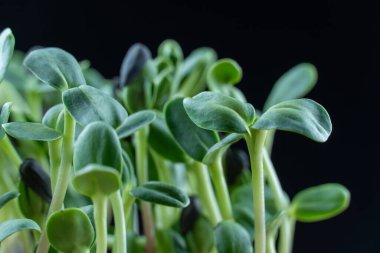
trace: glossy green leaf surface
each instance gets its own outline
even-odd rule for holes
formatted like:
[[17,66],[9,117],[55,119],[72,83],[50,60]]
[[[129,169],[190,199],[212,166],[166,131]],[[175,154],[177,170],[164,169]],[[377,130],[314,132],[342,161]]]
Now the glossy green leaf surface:
[[19,193],[14,191],[10,191],[12,192],[7,192],[0,196],[0,209],[6,204],[13,199],[19,196]]
[[46,126],[40,123],[22,122],[13,122],[7,123],[2,125],[6,133],[11,136],[15,138],[20,139],[40,141],[51,141],[56,140],[62,137],[62,134],[53,129]]
[[89,197],[93,197],[99,194],[105,195],[109,195],[121,188],[121,182],[120,173],[115,169],[110,167],[97,164],[90,164],[78,171],[77,171],[72,182],[75,189],[80,193],[84,195]]
[[40,231],[40,227],[33,221],[28,219],[12,219],[14,220],[9,220],[2,222],[0,222],[0,243],[7,238],[13,234],[22,230],[26,229]]
[[197,125],[202,128],[217,131],[233,133],[244,133],[248,132],[249,126],[252,124],[255,117],[255,110],[251,104],[242,102],[238,100],[216,92],[203,92],[193,97],[184,99],[184,107],[191,120]]
[[75,144],[74,149],[74,156],[73,160],[74,168],[77,171],[81,169],[89,164],[98,164],[114,168],[118,172],[120,172],[122,167],[122,153],[120,143],[118,137],[116,133],[107,123],[101,122],[95,122],[86,126],[86,127],[79,136]]
[[220,153],[224,153],[227,148],[232,144],[244,138],[245,137],[241,134],[232,133],[223,138],[223,139],[211,147],[208,151],[203,159],[203,163],[210,165],[215,161]]
[[82,85],[86,85],[85,79],[82,73],[81,68],[79,64],[73,56],[67,52],[61,49],[57,48],[44,48],[40,49],[34,50],[28,54],[24,61],[24,65],[39,79],[43,82],[57,89],[62,91],[66,89]]
[[116,100],[107,94],[93,87],[89,86],[82,86],[74,88],[67,90],[63,93],[63,102],[65,106],[70,113],[78,123],[84,126],[92,122],[97,121],[102,121],[106,122],[115,128],[119,127],[124,121],[128,115],[126,111],[122,105]]
[[220,223],[215,229],[216,247],[219,253],[252,253],[253,249],[250,237],[247,231],[242,226],[235,222],[231,221],[224,221]]
[[200,128],[192,122],[187,114],[183,105],[183,98],[176,98],[169,102],[165,108],[164,112],[167,125],[170,131],[174,138],[182,149],[192,158],[198,161],[202,161],[204,157],[208,151],[208,149],[218,142],[218,137],[215,132]]
[[173,162],[186,162],[185,154],[175,141],[168,128],[162,113],[156,112],[157,118],[151,123],[149,133],[148,142],[151,148],[160,155],[165,158]]
[[12,33],[12,32],[9,28],[5,28],[0,34],[0,84],[4,77],[4,76],[13,54],[15,43],[15,39]]
[[296,220],[304,222],[315,222],[323,220],[328,219],[337,215],[344,211],[348,207],[350,200],[350,193],[343,185],[332,183],[330,183],[308,188],[302,191],[297,194],[292,201],[290,209],[290,215],[294,217]]
[[182,208],[186,207],[189,203],[189,199],[186,193],[174,186],[160,182],[151,181],[144,184],[133,189],[130,193],[133,196],[138,199],[149,202],[162,205],[174,207]]
[[0,140],[4,137],[5,133],[4,129],[3,129],[2,125],[8,122],[9,117],[10,113],[10,110],[12,103],[8,102],[6,103],[0,107]]
[[289,70],[282,76],[277,80],[272,89],[265,103],[264,107],[264,111],[265,111],[272,106],[281,102],[288,100],[300,98],[304,96],[313,89],[317,81],[318,75],[315,66],[309,63],[302,63],[295,66]]
[[242,70],[238,63],[231,59],[220,59],[212,65],[208,71],[207,76],[207,81],[209,86],[212,90],[216,90],[225,86],[234,85],[241,81],[242,75]]
[[79,209],[75,208],[69,208],[53,213],[48,219],[46,227],[46,231],[48,239],[51,244],[55,249],[64,253],[82,252],[86,249],[90,249],[95,236],[95,232],[90,220],[84,212]]
[[117,134],[118,134],[119,138],[124,138],[129,136],[136,132],[138,130],[153,122],[156,116],[154,112],[150,110],[143,110],[145,111],[140,111],[130,115],[116,130]]
[[331,134],[332,126],[329,115],[323,106],[310,99],[296,99],[279,103],[271,107],[263,114],[260,117],[253,126],[253,128],[258,129],[270,130],[271,129],[281,130],[298,133],[318,142],[325,142]]

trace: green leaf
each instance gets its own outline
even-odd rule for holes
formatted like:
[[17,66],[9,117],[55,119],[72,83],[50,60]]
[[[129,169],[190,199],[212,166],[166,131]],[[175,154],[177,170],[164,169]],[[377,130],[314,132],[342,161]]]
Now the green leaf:
[[218,253],[252,253],[253,249],[250,237],[247,231],[242,226],[235,222],[231,221],[224,221],[219,223],[215,230],[216,246]]
[[121,183],[120,173],[115,169],[110,167],[97,164],[90,164],[75,173],[76,174],[72,182],[75,189],[80,193],[84,195],[89,197],[93,197],[99,194],[105,195],[109,195],[120,189]]
[[257,120],[253,126],[256,129],[263,129],[267,130],[274,129],[298,133],[318,142],[325,142],[331,134],[332,128],[330,117],[324,107],[312,100],[308,99],[296,99],[279,103],[270,108]]
[[40,228],[34,221],[27,219],[12,219],[14,220],[9,220],[2,222],[0,222],[0,243],[8,237],[15,233],[26,229],[35,230],[40,232]]
[[245,133],[249,132],[249,128],[252,124],[255,117],[255,110],[251,104],[242,102],[238,100],[216,92],[203,92],[191,98],[185,98],[184,105],[186,111],[192,121],[201,128],[217,131],[235,133]]
[[183,105],[183,98],[176,98],[169,102],[166,106],[164,112],[167,125],[170,131],[174,138],[182,149],[192,158],[196,160],[201,162],[208,151],[214,144],[218,142],[218,137],[215,132],[207,130],[200,128],[192,122],[187,114]]
[[0,140],[4,137],[5,133],[3,127],[1,127],[3,124],[7,123],[9,118],[10,112],[10,108],[12,104],[11,102],[6,102],[1,108],[0,106]]
[[211,253],[214,246],[215,241],[213,228],[207,219],[202,216],[200,216],[196,221],[194,224],[192,229],[186,236],[187,241],[190,252],[205,253]]
[[92,122],[97,121],[102,121],[106,122],[115,128],[119,127],[127,117],[128,115],[126,111],[122,105],[116,100],[110,96],[99,90],[93,87],[89,86],[82,86],[74,88],[67,90],[63,93],[63,102],[65,106],[70,113],[75,119],[78,123],[84,126]]
[[265,103],[264,107],[264,111],[274,105],[284,101],[294,99],[301,98],[311,91],[316,84],[318,75],[315,66],[309,63],[302,63],[293,67],[277,80]]
[[173,65],[175,66],[179,64],[183,61],[183,54],[182,50],[180,46],[176,41],[169,39],[168,40],[164,40],[160,45],[158,49],[158,56],[168,59],[172,64]]
[[156,116],[154,112],[149,110],[143,110],[145,111],[140,111],[129,116],[119,127],[116,131],[120,139],[123,138],[127,137],[131,135],[138,130],[153,122]]
[[6,133],[11,136],[18,139],[22,139],[40,141],[51,141],[56,140],[62,137],[62,134],[53,129],[46,126],[40,123],[22,122],[13,122],[7,123],[2,125]]
[[20,194],[18,192],[12,191],[11,192],[7,192],[0,196],[0,209],[6,204],[13,199],[19,196]]
[[156,152],[163,157],[173,162],[179,162],[183,163],[186,161],[185,154],[182,150],[178,145],[171,134],[167,126],[163,116],[161,112],[156,112],[157,117],[150,126],[148,140],[149,146]]
[[64,108],[63,104],[57,104],[49,109],[45,114],[42,120],[42,124],[43,124],[53,129],[55,129],[61,132],[63,132],[64,124],[63,116],[64,112]]
[[349,206],[350,198],[350,192],[343,186],[339,184],[330,183],[328,184],[324,184],[306,189],[300,192],[296,195],[292,201],[289,214],[294,217],[296,220],[304,222],[315,222],[328,219],[337,215],[343,212]]
[[74,149],[74,155],[73,162],[75,170],[79,170],[88,165],[89,164],[98,164],[114,168],[118,172],[120,172],[122,167],[122,151],[120,143],[117,135],[115,131],[107,124],[103,122],[95,122],[86,126],[86,127],[79,136],[75,144]]
[[43,48],[41,49],[34,50],[27,55],[24,61],[24,65],[39,79],[43,82],[61,91],[70,88],[82,85],[86,85],[86,83],[79,64],[73,56],[67,52],[61,49],[57,48]]
[[211,66],[208,71],[207,76],[207,80],[209,87],[213,90],[217,90],[222,88],[225,86],[229,86],[237,84],[241,80],[242,76],[242,70],[238,63],[232,59],[220,59]]
[[10,62],[13,54],[15,42],[15,39],[13,35],[11,30],[9,28],[5,28],[0,34],[0,84],[3,79],[5,75],[5,73]]
[[130,191],[130,194],[136,198],[145,201],[163,205],[168,206],[182,208],[186,207],[189,203],[189,199],[186,193],[174,186],[170,185],[164,183],[151,181],[143,184],[143,185],[137,187]]
[[178,92],[182,96],[193,96],[205,89],[206,85],[206,78],[208,69],[210,66],[217,58],[216,53],[213,49],[209,48],[200,48],[193,51],[178,68],[178,71],[177,71],[173,81],[173,94]]
[[85,248],[89,250],[95,237],[95,232],[90,220],[87,216],[82,210],[75,208],[69,208],[53,213],[49,218],[47,222],[46,228],[46,232],[50,243],[55,249],[64,253],[80,252],[84,252]]
[[233,133],[228,135],[210,148],[203,159],[203,163],[210,165],[217,159],[218,155],[222,154],[228,149],[230,145],[244,138],[245,137],[241,134],[240,134]]

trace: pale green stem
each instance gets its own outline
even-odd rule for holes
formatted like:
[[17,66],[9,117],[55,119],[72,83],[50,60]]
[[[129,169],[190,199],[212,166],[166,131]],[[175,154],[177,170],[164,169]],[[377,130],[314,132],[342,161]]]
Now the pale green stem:
[[125,190],[123,194],[124,215],[125,219],[125,224],[127,228],[133,227],[133,215],[131,215],[132,212],[135,199],[134,197],[129,194],[129,190]]
[[266,139],[265,143],[265,147],[269,155],[271,155],[274,141],[274,137],[275,137],[276,130],[272,129],[273,130],[268,130]]
[[265,252],[270,253],[276,253],[275,239],[273,236],[268,236],[267,241],[267,251]]
[[[268,152],[264,151],[264,168],[267,180],[273,194],[276,207],[278,211],[286,210],[289,205],[289,200],[282,188],[274,167],[270,158]],[[291,222],[290,217],[286,216],[283,223],[280,228],[279,249],[279,253],[289,253],[292,251],[292,247],[293,235]]]
[[126,253],[127,251],[127,245],[126,224],[124,215],[124,211],[122,198],[119,189],[118,191],[112,194],[111,194],[110,198],[114,216],[115,226],[115,247],[113,250],[114,253]]
[[[148,164],[147,135],[147,130],[146,126],[145,128],[138,130],[135,134],[136,156],[137,173],[138,181],[140,185],[148,181]],[[147,241],[147,253],[154,253],[154,225],[152,212],[152,208],[150,203],[142,201],[140,206],[141,208],[143,228]]]
[[209,166],[210,173],[214,186],[222,216],[223,220],[232,220],[233,216],[230,198],[227,186],[224,175],[222,164],[221,155],[219,155],[214,163]]
[[59,169],[60,164],[61,146],[61,139],[58,140],[55,140],[48,143],[49,154],[50,164],[50,170],[51,186],[53,192],[54,190],[57,182]]
[[[71,116],[67,110],[65,111],[64,130],[62,142],[62,156],[59,168],[57,181],[52,198],[52,200],[49,208],[48,217],[56,211],[61,209],[63,205],[64,200],[68,185],[70,181],[70,175],[73,156],[73,148],[75,133],[75,120]],[[38,248],[36,253],[47,253],[50,246],[47,237],[45,228],[43,229]]]
[[250,157],[251,168],[252,172],[252,185],[254,209],[255,238],[255,253],[266,253],[266,234],[265,211],[264,179],[263,162],[263,153],[266,134],[266,130],[252,130],[252,136],[245,134],[245,139],[247,144]]
[[99,194],[92,198],[94,206],[94,217],[96,233],[96,253],[107,253],[107,198],[105,195]]
[[207,213],[208,218],[214,228],[218,223],[222,221],[222,217],[217,204],[214,192],[212,187],[208,170],[202,163],[194,161],[191,165],[192,170],[193,169],[197,184],[198,194],[202,205],[205,209]]

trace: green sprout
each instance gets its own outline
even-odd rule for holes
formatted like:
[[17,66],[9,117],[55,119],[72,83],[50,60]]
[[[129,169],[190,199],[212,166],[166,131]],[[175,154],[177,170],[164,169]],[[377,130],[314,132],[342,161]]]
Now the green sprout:
[[[30,51],[25,57],[22,52],[14,51],[15,40],[10,29],[6,28],[0,36],[0,252],[120,253],[135,252],[160,253],[288,253],[292,251],[296,222],[312,223],[332,218],[348,208],[351,194],[344,186],[336,183],[327,183],[305,189],[290,198],[282,186],[271,157],[276,131],[285,131],[299,134],[319,143],[326,142],[333,129],[328,111],[316,101],[304,97],[312,90],[317,81],[317,70],[311,63],[302,63],[293,67],[276,81],[262,109],[249,101],[237,86],[243,78],[243,70],[233,58],[218,59],[215,50],[205,47],[194,50],[186,57],[177,41],[167,39],[159,45],[156,56],[143,44],[138,43],[129,48],[123,60],[118,77],[108,80],[92,67],[89,60],[78,62],[73,55],[59,48],[40,48]],[[236,149],[236,143],[245,142],[246,150]]]

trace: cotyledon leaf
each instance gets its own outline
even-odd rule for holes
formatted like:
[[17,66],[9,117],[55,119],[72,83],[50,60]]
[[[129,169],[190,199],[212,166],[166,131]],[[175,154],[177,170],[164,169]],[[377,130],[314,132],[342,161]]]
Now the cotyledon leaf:
[[106,122],[115,128],[119,127],[124,121],[128,115],[126,111],[122,105],[116,100],[107,94],[93,87],[85,85],[73,88],[66,90],[63,94],[63,102],[65,106],[70,113],[75,119],[78,123],[84,126],[92,122],[98,121],[102,121]]
[[248,103],[245,103],[231,97],[215,92],[203,92],[193,97],[184,99],[184,107],[191,120],[200,127],[210,130],[233,133],[247,133],[255,118],[255,111],[252,105]]
[[15,42],[15,39],[12,33],[11,29],[7,28],[0,33],[0,84],[4,77],[4,76],[13,54]]
[[185,192],[174,186],[160,182],[151,181],[143,184],[143,185],[137,187],[130,191],[130,194],[136,198],[142,200],[158,204],[174,207],[183,208],[187,206],[191,202]]
[[40,231],[40,228],[37,223],[36,224],[33,220],[27,219],[12,219],[14,220],[9,220],[2,222],[0,222],[0,243],[7,238],[13,234],[22,230],[28,229],[33,230]]
[[165,118],[167,125],[170,131],[174,138],[182,149],[186,153],[192,158],[198,161],[202,161],[207,152],[208,152],[209,148],[219,141],[219,139],[215,132],[208,130],[200,128],[191,121],[184,108],[183,103],[183,98],[175,98],[169,102],[166,106],[164,110]]
[[268,130],[273,129],[293,132],[301,134],[317,142],[325,142],[331,134],[332,126],[330,118],[325,108],[313,100],[307,99],[295,99],[282,102],[271,107],[263,114],[259,118],[254,124],[252,128]]
[[74,87],[82,85],[86,85],[85,79],[82,73],[81,68],[79,64],[73,56],[69,53],[61,49],[57,48],[42,48],[31,51],[26,57],[24,61],[24,65],[39,79],[43,82],[61,91]]
[[2,125],[8,122],[9,117],[10,113],[10,109],[12,104],[11,102],[7,102],[7,103],[0,107],[0,140],[4,137],[5,133],[3,128]]
[[240,134],[232,133],[223,138],[223,139],[211,147],[208,151],[203,159],[203,163],[210,165],[215,161],[220,152],[224,152],[230,145],[244,138],[244,135]]
[[143,110],[130,115],[116,130],[117,134],[118,134],[119,138],[124,138],[129,136],[141,128],[153,122],[156,116],[154,112],[155,111],[147,110]]
[[15,138],[22,139],[40,141],[51,141],[56,140],[62,137],[62,134],[53,129],[46,126],[40,123],[22,122],[12,122],[1,125],[7,134]]
[[15,191],[10,191],[12,192],[7,192],[0,196],[0,209],[7,203],[13,199],[19,196],[19,193]]
[[296,195],[292,201],[289,213],[293,216],[296,220],[304,222],[315,222],[323,220],[328,219],[337,215],[344,211],[348,207],[350,200],[350,192],[343,186],[339,184],[333,183],[328,183],[317,186],[311,187],[300,192]]
[[265,111],[272,106],[278,103],[288,100],[300,98],[307,94],[316,84],[318,75],[315,66],[309,63],[302,63],[295,66],[289,70],[277,80],[270,93],[265,103],[264,107],[264,111]]

